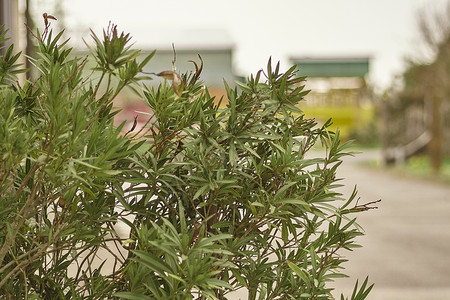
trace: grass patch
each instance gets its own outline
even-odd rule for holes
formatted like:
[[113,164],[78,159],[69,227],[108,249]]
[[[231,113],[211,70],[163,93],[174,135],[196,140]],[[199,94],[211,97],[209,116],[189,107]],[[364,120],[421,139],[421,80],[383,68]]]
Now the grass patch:
[[388,169],[400,174],[400,175],[407,176],[433,181],[443,183],[450,185],[450,158],[445,158],[440,171],[436,172],[432,169],[430,161],[428,155],[420,155],[409,159],[403,164],[390,167]]

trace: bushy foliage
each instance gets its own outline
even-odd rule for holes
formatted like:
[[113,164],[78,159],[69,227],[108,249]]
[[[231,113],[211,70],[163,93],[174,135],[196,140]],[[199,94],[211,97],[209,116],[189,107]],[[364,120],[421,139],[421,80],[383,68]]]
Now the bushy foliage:
[[[331,299],[330,280],[344,276],[342,251],[356,248],[355,238],[362,234],[351,214],[370,209],[368,204],[360,205],[355,201],[356,191],[346,200],[335,188],[340,187],[336,172],[346,153],[347,144],[340,144],[339,134],[328,131],[329,122],[319,128],[313,119],[306,119],[297,105],[307,93],[302,84],[305,78],[296,76],[294,67],[283,73],[269,61],[266,71],[260,71],[238,87],[227,89],[226,107],[217,103],[200,80],[203,62],[194,62],[195,71],[179,75],[173,70],[155,74],[171,81],[155,87],[147,87],[141,82],[149,74],[142,71],[154,53],[138,62],[140,52],[129,48],[130,37],[112,25],[104,32],[103,41],[93,33],[94,44],[91,48],[98,76],[85,70],[87,58],[74,58],[59,33],[54,37],[47,26],[44,32],[36,34],[39,50],[33,62],[39,72],[37,80],[22,85],[11,80],[19,69],[16,63],[18,56],[6,55],[1,58],[0,81],[0,296],[6,299],[228,299],[230,292],[242,289],[248,290],[248,299]],[[113,99],[126,86],[132,87],[153,112],[146,125],[123,134],[123,125],[114,127]],[[351,299],[364,299],[371,289],[366,280],[360,288],[356,287]],[[116,228],[119,223],[130,228],[126,237]],[[310,152],[316,144],[326,148],[326,153]]]

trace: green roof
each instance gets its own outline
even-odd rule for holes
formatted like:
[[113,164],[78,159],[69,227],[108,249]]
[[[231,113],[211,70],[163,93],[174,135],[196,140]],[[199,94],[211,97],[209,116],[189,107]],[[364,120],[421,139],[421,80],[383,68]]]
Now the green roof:
[[297,65],[301,76],[305,75],[309,77],[364,77],[369,71],[369,57],[363,57],[361,58],[292,58],[293,63]]

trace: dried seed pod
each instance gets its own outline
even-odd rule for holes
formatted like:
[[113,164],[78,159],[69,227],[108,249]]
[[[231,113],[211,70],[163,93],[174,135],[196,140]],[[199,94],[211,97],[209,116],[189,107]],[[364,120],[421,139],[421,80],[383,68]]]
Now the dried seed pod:
[[196,70],[195,73],[195,80],[196,78],[197,80],[200,75],[202,71],[203,67],[203,60],[199,53],[198,56],[200,60],[201,64],[200,65],[200,69],[198,66],[196,62],[192,60],[187,61],[190,62],[192,62],[194,65]]
[[47,28],[49,24],[49,19],[54,20],[58,20],[55,17],[46,13],[43,13],[44,23]]
[[62,196],[61,195],[58,199],[58,205],[62,208],[64,208],[66,204],[66,199]]
[[174,71],[163,71],[161,72],[156,74],[156,75],[165,79],[173,81],[172,82],[172,87],[175,93],[179,96],[181,96],[182,89],[183,85],[179,89],[181,81],[181,76],[177,73]]

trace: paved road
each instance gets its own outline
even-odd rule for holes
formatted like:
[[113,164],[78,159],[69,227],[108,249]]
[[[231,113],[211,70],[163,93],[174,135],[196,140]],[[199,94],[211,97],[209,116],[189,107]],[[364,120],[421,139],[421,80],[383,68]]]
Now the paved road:
[[[436,300],[450,299],[450,187],[429,181],[402,177],[389,173],[360,166],[363,160],[378,158],[378,152],[371,151],[346,159],[340,168],[339,175],[344,178],[345,187],[342,191],[348,196],[356,183],[362,203],[382,199],[378,209],[366,212],[358,217],[358,223],[365,229],[366,235],[358,240],[363,247],[344,254],[349,260],[346,265],[346,272],[351,278],[337,281],[336,288],[340,291],[350,291],[358,277],[360,283],[369,274],[369,280],[376,284],[368,299],[372,300],[413,300],[417,299]],[[344,294],[350,296],[351,291]]]

